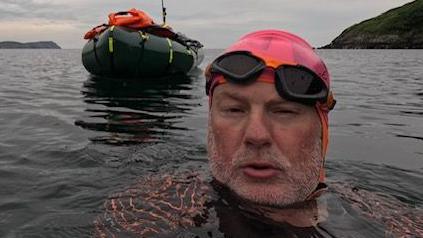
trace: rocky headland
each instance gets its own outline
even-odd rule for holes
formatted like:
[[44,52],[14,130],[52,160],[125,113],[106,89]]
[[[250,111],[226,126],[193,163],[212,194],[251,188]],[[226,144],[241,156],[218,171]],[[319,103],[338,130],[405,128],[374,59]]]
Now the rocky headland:
[[374,18],[369,19],[350,27],[345,30],[329,44],[320,48],[329,49],[423,49],[423,0],[416,0],[394,9],[392,9]]
[[0,49],[61,49],[61,47],[54,42],[52,41],[45,41],[33,42],[23,43],[12,41],[2,41],[4,42],[0,42]]

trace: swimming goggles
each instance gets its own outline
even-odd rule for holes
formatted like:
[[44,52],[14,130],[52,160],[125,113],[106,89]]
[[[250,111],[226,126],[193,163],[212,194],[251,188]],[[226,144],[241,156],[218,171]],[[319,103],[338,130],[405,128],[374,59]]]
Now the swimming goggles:
[[206,74],[207,81],[206,86],[206,93],[209,94],[211,88],[216,86],[214,78],[217,75],[221,75],[226,80],[231,83],[240,84],[248,84],[257,80],[265,70],[272,70],[274,75],[274,85],[279,95],[285,99],[306,104],[313,104],[318,101],[323,102],[327,100],[329,93],[328,88],[322,79],[313,71],[303,66],[290,62],[286,62],[282,63],[270,60],[266,61],[254,55],[247,51],[236,51],[222,55],[212,62]]

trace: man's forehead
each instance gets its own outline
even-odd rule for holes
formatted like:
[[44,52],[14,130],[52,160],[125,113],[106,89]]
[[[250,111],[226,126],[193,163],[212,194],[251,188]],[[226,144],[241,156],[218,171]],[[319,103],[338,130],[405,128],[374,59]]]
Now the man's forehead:
[[286,100],[279,96],[278,92],[277,92],[274,84],[259,82],[254,82],[254,83],[246,85],[227,83],[222,84],[217,87],[216,88],[213,93],[213,98],[218,97],[237,97],[254,96],[261,97],[265,96],[271,98],[276,98],[280,100]]

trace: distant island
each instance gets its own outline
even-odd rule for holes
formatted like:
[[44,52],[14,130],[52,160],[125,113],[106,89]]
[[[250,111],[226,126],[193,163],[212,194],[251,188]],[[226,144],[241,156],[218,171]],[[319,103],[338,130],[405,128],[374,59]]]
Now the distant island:
[[350,27],[345,30],[329,44],[320,48],[329,49],[423,49],[423,0],[417,0],[386,12],[374,18],[366,20]]
[[54,42],[52,41],[45,41],[33,42],[23,43],[12,41],[2,41],[4,42],[0,42],[0,49],[61,49],[61,47]]

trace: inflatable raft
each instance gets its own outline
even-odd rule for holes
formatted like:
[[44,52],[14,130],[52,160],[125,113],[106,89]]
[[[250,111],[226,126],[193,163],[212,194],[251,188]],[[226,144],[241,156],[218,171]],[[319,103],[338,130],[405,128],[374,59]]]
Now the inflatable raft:
[[178,73],[187,73],[200,64],[204,57],[202,49],[203,45],[199,42],[188,38],[182,34],[173,32],[169,27],[156,25],[143,11],[132,9],[126,12],[113,13],[109,15],[109,24],[104,24],[94,28],[86,34],[84,38],[88,40],[82,51],[82,61],[85,68],[92,74],[97,76],[114,77],[143,77],[160,76]]

